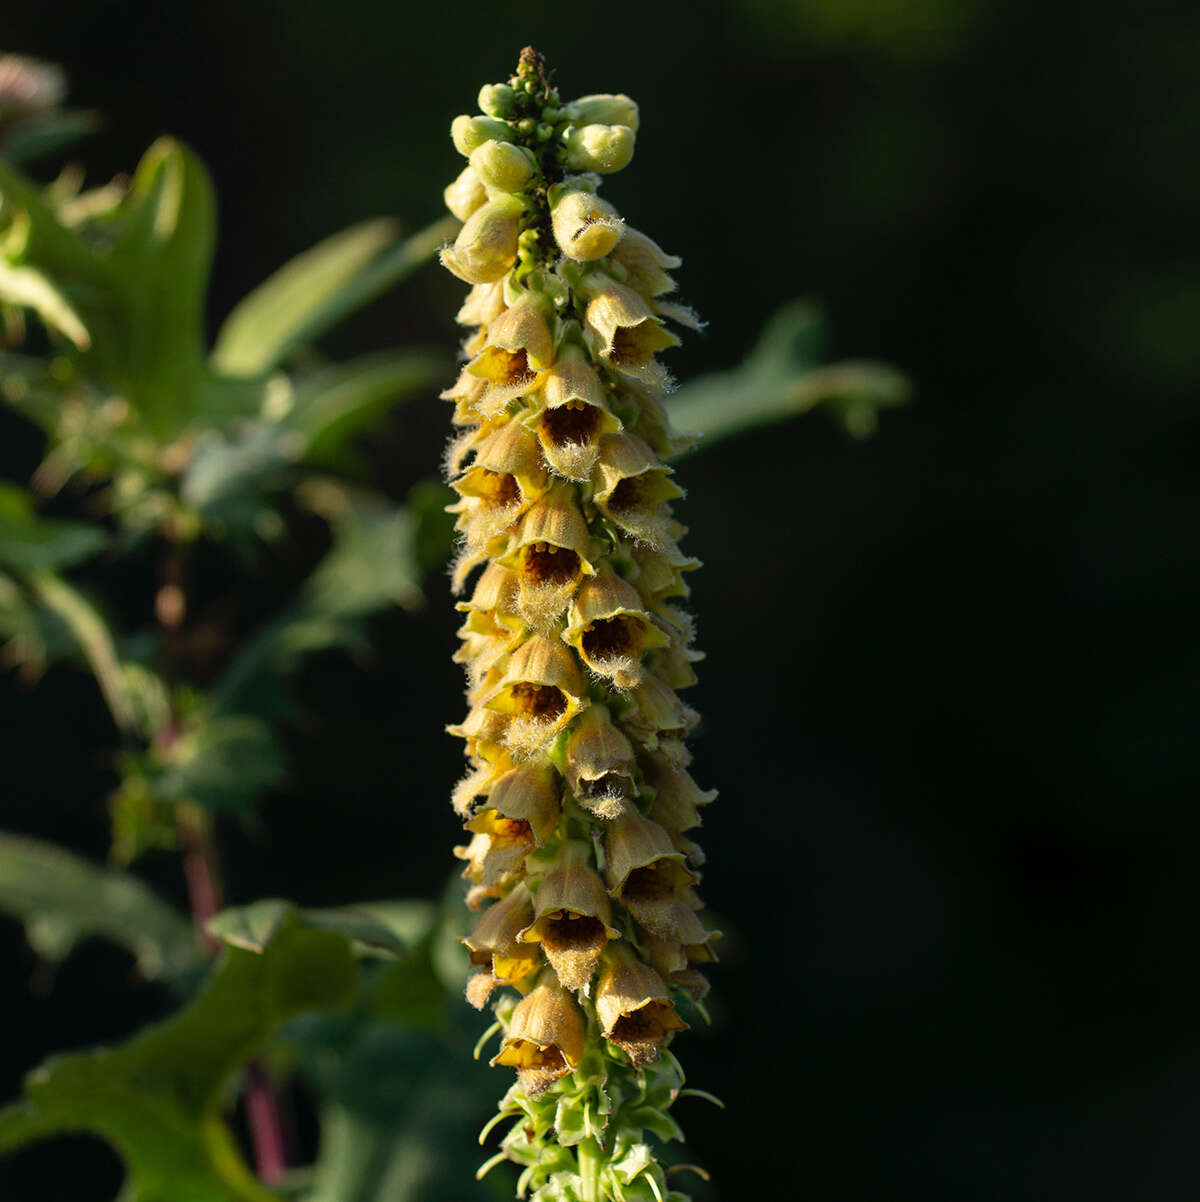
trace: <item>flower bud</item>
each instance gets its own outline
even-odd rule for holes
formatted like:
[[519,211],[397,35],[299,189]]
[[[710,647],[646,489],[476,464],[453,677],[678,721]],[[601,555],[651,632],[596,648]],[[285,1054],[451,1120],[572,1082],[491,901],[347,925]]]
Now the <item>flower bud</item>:
[[595,1009],[604,1036],[625,1051],[635,1065],[640,1067],[659,1059],[659,1049],[673,1031],[684,1029],[688,1026],[676,1013],[666,984],[655,970],[642,962],[627,943],[615,943],[604,952],[596,992]]
[[510,86],[503,84],[491,84],[482,86],[478,95],[478,107],[486,114],[494,118],[505,119],[512,114],[516,97],[514,90]]
[[675,281],[663,269],[676,269],[683,263],[679,257],[667,254],[651,239],[639,231],[626,226],[626,237],[622,239],[622,244],[613,254],[614,261],[622,267],[626,273],[625,283],[645,297],[653,298],[675,290]]
[[613,250],[622,237],[624,223],[613,206],[586,190],[578,189],[564,192],[552,206],[551,214],[554,236],[562,252],[573,260],[586,261],[602,258]]
[[518,223],[525,206],[521,198],[507,194],[499,194],[475,211],[465,223],[452,248],[441,251],[441,261],[446,268],[465,282],[475,284],[488,283],[502,278],[516,262],[518,249]]
[[521,1087],[532,1097],[542,1093],[556,1080],[568,1074],[582,1060],[586,1039],[584,1017],[567,992],[562,987],[551,970],[546,970],[532,991],[514,1008],[500,1053],[489,1062],[493,1065],[508,1065],[517,1069]]
[[566,107],[568,115],[574,124],[600,123],[626,126],[636,133],[639,127],[639,112],[637,103],[626,94],[589,94],[570,102]]
[[504,279],[489,283],[474,285],[468,293],[456,317],[457,322],[464,325],[487,326],[504,312],[506,306],[504,296]]
[[460,220],[465,222],[487,201],[488,195],[483,183],[469,164],[451,184],[446,187],[443,194],[447,208]]
[[451,127],[451,136],[456,149],[465,157],[469,157],[471,153],[486,141],[491,140],[504,141],[512,136],[512,128],[507,122],[484,116],[460,115],[453,120]]
[[526,186],[537,171],[537,162],[531,152],[524,148],[507,141],[487,140],[470,153],[470,165],[486,187],[510,193],[519,192]]
[[633,156],[636,141],[634,129],[622,124],[587,124],[571,129],[567,139],[567,166],[573,170],[593,171],[603,174],[615,173],[629,164]]

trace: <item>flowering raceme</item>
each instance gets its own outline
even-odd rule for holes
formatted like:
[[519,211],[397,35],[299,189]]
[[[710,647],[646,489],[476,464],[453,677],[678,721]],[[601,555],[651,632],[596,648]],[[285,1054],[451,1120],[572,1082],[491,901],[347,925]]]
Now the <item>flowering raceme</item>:
[[697,967],[714,959],[696,888],[704,855],[688,835],[713,797],[692,780],[685,740],[697,717],[676,693],[696,681],[685,573],[699,565],[681,552],[670,502],[682,495],[664,461],[689,443],[672,429],[660,400],[670,381],[656,354],[679,343],[666,321],[696,328],[692,310],[664,299],[676,286],[667,272],[681,264],[596,195],[603,175],[622,169],[633,158],[638,106],[624,95],[592,95],[564,104],[547,82],[540,56],[527,49],[510,81],[481,89],[481,115],[456,118],[451,137],[469,163],[445,192],[447,207],[465,223],[442,263],[471,287],[457,320],[471,328],[460,378],[446,391],[459,432],[446,453],[461,547],[454,575],[465,617],[457,659],[467,670],[469,713],[451,732],[464,739],[471,769],[453,795],[470,840],[457,850],[479,920],[464,940],[474,967],[467,998],[480,1009],[493,998],[502,1047],[491,1062],[517,1071],[494,1122],[514,1119],[497,1156],[525,1166],[519,1189],[547,1202],[674,1198],[647,1142],[681,1137],[668,1108],[682,1089],[682,1072],[666,1045],[708,989]]

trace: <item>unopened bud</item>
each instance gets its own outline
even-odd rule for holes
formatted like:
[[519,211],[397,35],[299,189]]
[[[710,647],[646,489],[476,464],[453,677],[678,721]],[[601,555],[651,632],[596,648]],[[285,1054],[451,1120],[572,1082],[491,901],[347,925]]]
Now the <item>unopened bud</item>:
[[616,172],[628,165],[633,156],[635,144],[635,133],[628,125],[588,124],[573,129],[567,137],[567,165],[574,170],[594,171],[604,174]]
[[461,221],[467,221],[488,199],[486,190],[482,182],[469,164],[451,184],[444,189],[444,198],[447,208]]
[[482,86],[478,96],[478,105],[483,112],[494,118],[504,119],[512,114],[516,94],[512,88],[504,84],[492,84]]
[[507,141],[487,140],[480,145],[470,154],[470,165],[487,187],[510,193],[518,192],[527,185],[537,169],[536,159],[528,150]]
[[479,146],[489,139],[498,140],[505,140],[511,136],[511,127],[505,122],[491,117],[460,115],[453,120],[451,127],[451,136],[456,149],[466,158]]
[[625,94],[591,94],[578,98],[567,105],[567,113],[575,124],[598,123],[628,126],[635,134],[639,127],[639,112],[637,103]]

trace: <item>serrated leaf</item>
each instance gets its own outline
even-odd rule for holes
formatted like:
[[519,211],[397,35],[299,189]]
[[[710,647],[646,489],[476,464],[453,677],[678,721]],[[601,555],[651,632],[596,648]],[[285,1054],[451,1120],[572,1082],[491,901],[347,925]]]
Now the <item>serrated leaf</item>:
[[211,359],[214,369],[233,375],[259,375],[274,369],[308,338],[315,319],[336,294],[398,237],[398,224],[388,218],[361,222],[324,240],[286,263],[236,305],[219,331]]
[[360,949],[381,952],[394,956],[405,952],[405,943],[394,930],[367,911],[349,907],[333,909],[301,909],[282,899],[263,899],[246,906],[226,909],[209,921],[208,930],[215,937],[231,945],[253,951],[262,951],[286,922],[293,920],[305,926],[338,934],[349,940]]
[[251,811],[258,794],[279,781],[286,768],[282,750],[270,727],[258,718],[243,714],[207,718],[195,729],[184,734],[162,755],[166,762],[149,780],[152,797],[165,802],[191,802],[209,811],[245,814]]
[[0,1112],[0,1151],[14,1149],[36,1139],[65,1132],[90,1131],[111,1142],[127,1165],[128,1177],[122,1199],[126,1202],[270,1202],[277,1197],[259,1185],[247,1168],[221,1115],[225,1087],[238,1068],[257,1053],[271,1033],[289,1019],[308,1010],[347,1006],[355,994],[358,971],[348,942],[339,935],[290,921],[283,924],[261,954],[228,947],[202,995],[172,1018],[146,1030],[119,1047],[53,1058],[27,1078],[24,1099]]
[[822,367],[816,366],[824,341],[824,319],[819,309],[809,301],[795,301],[776,312],[740,368],[706,375],[684,385],[666,404],[673,425],[682,431],[702,434],[695,450],[703,450],[736,433],[803,414],[822,404],[835,412],[851,434],[862,437],[874,432],[879,410],[904,404],[911,394],[911,385],[901,371],[883,363],[848,361]]
[[125,224],[108,257],[113,287],[121,297],[123,345],[120,364],[121,390],[159,437],[173,433],[196,412],[205,368],[205,298],[215,239],[215,199],[207,170],[195,154],[173,139],[161,138],[148,149],[135,172],[130,190],[119,211]]
[[60,847],[22,836],[0,833],[0,909],[24,921],[31,946],[42,957],[57,962],[65,959],[80,940],[92,936],[103,937],[127,949],[135,957],[140,972],[149,979],[165,976],[177,982],[191,974],[202,960],[190,922],[158,897],[148,886],[130,874],[97,865]]
[[82,321],[62,292],[44,275],[34,267],[14,265],[0,257],[0,301],[31,309],[36,313],[46,327],[65,336],[80,349],[85,349],[90,345],[91,339]]

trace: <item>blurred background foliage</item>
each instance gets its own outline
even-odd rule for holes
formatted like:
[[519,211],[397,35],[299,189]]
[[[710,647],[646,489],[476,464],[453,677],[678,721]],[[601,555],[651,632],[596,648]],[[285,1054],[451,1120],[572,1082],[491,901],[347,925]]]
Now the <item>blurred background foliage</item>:
[[[5,14],[5,48],[63,63],[79,127],[95,130],[69,156],[86,168],[86,188],[129,171],[162,133],[191,145],[218,183],[219,248],[196,324],[215,371],[254,373],[217,335],[235,305],[276,268],[337,230],[357,225],[365,248],[386,227],[358,224],[379,214],[418,232],[441,213],[441,188],[458,169],[445,129],[523,43],[546,52],[566,92],[624,90],[643,108],[637,161],[612,183],[614,201],[636,226],[684,257],[683,296],[711,322],[706,335],[672,354],[681,380],[732,369],[753,348],[789,355],[812,334],[814,297],[829,317],[826,356],[898,363],[919,385],[916,404],[881,421],[867,443],[822,415],[746,434],[681,465],[688,550],[704,559],[692,596],[708,658],[690,698],[704,716],[696,778],[723,790],[705,819],[709,893],[728,933],[713,1001],[715,1031],[690,1033],[678,1048],[693,1084],[724,1097],[726,1111],[678,1111],[716,1198],[797,1182],[816,1197],[1194,1198],[1200,1172],[1190,1151],[1192,1116],[1200,1103],[1193,970],[1200,249],[1194,236],[1200,162],[1200,26],[1187,8],[949,0],[642,5],[637,14],[528,2],[519,11],[457,5],[50,1]],[[253,817],[221,822],[231,902],[278,894],[306,906],[440,895],[456,836],[447,786],[461,771],[459,750],[440,730],[461,711],[461,682],[449,662],[456,622],[443,577],[380,581],[376,606],[354,591],[303,584],[331,548],[376,564],[374,549],[403,539],[437,558],[418,526],[395,514],[436,513],[428,494],[412,493],[437,461],[447,426],[439,378],[386,412],[369,437],[343,439],[348,459],[331,463],[309,429],[276,443],[280,422],[246,422],[233,449],[275,473],[274,508],[293,536],[272,542],[257,499],[227,488],[214,459],[192,460],[194,506],[207,505],[229,541],[197,551],[192,608],[290,676],[267,675],[269,698],[252,700],[237,679],[202,681],[233,706],[285,705],[291,721],[270,754],[243,728],[226,734],[275,769]],[[87,677],[53,662],[80,641],[90,611],[130,615],[128,631],[150,626],[158,582],[153,554],[113,557],[69,524],[11,569],[17,592],[0,593],[0,613],[18,612],[45,570],[62,568],[78,583],[77,597],[23,616],[19,658],[49,665],[35,689],[28,670],[6,678],[9,831],[55,840],[99,862],[109,849],[107,800],[129,768],[113,757],[113,718]],[[131,977],[172,944],[123,950],[89,938],[53,970],[37,959],[16,924],[3,927],[10,1032],[0,1052],[6,1096],[51,1051],[120,1041],[173,1007],[163,984]],[[389,1023],[387,983],[336,1030],[294,1019],[292,1054],[310,1082],[298,1099],[300,1140],[311,1142],[313,1098],[361,1097],[329,1064],[404,1065],[446,1094],[428,1121],[470,1105],[453,1093],[470,1062],[448,1047],[446,1067],[431,1066]],[[336,364],[360,363],[367,381],[381,348],[431,348],[448,361],[460,288],[427,269],[385,293],[297,359],[297,377],[337,398]],[[111,1152],[84,1139],[5,1162],[7,1197],[88,1199],[114,1195],[121,1173]],[[37,422],[0,412],[5,478],[23,485],[47,449]],[[138,871],[163,897],[185,898],[176,858],[150,851]],[[394,1130],[410,1092],[379,1100],[358,1131],[364,1140]],[[90,492],[71,490],[38,510],[41,521],[76,523]],[[47,926],[32,942],[44,956],[74,943],[72,922]],[[335,490],[295,491],[299,447]],[[6,533],[29,516],[24,494],[0,496]],[[136,644],[111,649],[125,670],[150,653]],[[753,369],[754,353],[726,384],[732,397]],[[227,569],[237,530],[253,553]],[[139,691],[135,713],[153,712],[154,687]],[[386,403],[372,392],[362,411],[377,417]],[[394,961],[364,960],[369,981]]]

